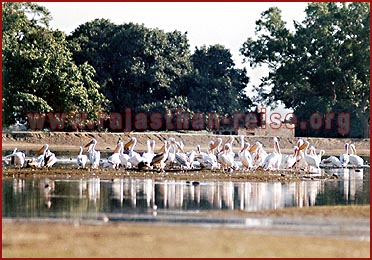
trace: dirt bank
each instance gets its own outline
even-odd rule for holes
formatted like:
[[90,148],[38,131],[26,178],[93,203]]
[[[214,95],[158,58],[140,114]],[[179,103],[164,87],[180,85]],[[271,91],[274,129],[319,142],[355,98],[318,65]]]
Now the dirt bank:
[[[149,138],[155,140],[157,149],[160,148],[164,140],[172,136],[178,141],[182,140],[185,145],[186,151],[196,149],[196,145],[200,144],[204,152],[209,141],[220,137],[224,140],[228,139],[226,135],[217,135],[205,133],[190,133],[192,134],[175,132],[161,133],[156,132],[132,133],[127,134],[121,133],[100,133],[78,132],[15,132],[11,133],[2,133],[2,150],[11,150],[15,147],[22,150],[38,150],[44,143],[48,143],[52,151],[79,151],[79,146],[88,143],[92,136],[98,140],[97,149],[111,151],[113,150],[119,138],[125,142],[129,141],[131,137],[136,137],[138,141],[135,149],[141,151],[146,150],[146,142]],[[354,143],[358,151],[358,154],[365,155],[370,155],[370,139],[352,139],[348,138],[344,139],[326,138],[303,138],[319,149],[324,149],[327,155],[337,155],[343,152],[343,146],[345,142]],[[244,139],[252,144],[256,141],[262,142],[265,148],[269,152],[273,151],[272,138],[267,136],[248,136]],[[293,148],[296,143],[297,138],[291,137],[280,138],[280,143],[283,153],[291,153]],[[240,141],[237,135],[234,144],[234,150],[237,151],[240,146]]]

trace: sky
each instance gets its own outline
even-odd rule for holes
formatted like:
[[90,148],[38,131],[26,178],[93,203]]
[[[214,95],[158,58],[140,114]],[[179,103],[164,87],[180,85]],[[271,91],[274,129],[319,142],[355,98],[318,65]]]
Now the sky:
[[38,2],[39,5],[43,5],[50,11],[52,16],[51,27],[69,34],[83,23],[99,18],[105,18],[116,24],[121,24],[130,22],[142,24],[149,28],[157,28],[169,32],[176,30],[186,32],[192,53],[198,47],[219,44],[230,50],[237,68],[247,67],[250,80],[248,87],[248,95],[252,96],[251,92],[252,86],[260,84],[260,78],[268,73],[267,68],[260,68],[252,70],[243,63],[239,51],[246,39],[254,36],[255,21],[259,19],[262,12],[273,6],[280,8],[282,12],[282,18],[287,24],[287,28],[293,29],[293,20],[300,22],[305,18],[304,11],[308,3],[304,2]]

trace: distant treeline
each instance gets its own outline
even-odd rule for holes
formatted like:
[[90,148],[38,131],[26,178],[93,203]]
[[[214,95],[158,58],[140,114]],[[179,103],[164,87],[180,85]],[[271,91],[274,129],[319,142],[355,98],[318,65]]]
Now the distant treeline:
[[[191,115],[215,113],[224,117],[237,113],[257,113],[258,104],[272,106],[281,102],[303,120],[313,114],[350,113],[350,130],[345,136],[369,137],[369,3],[310,3],[306,9],[306,17],[302,23],[294,22],[294,32],[287,29],[278,8],[271,8],[261,14],[261,18],[256,23],[256,38],[247,37],[240,50],[247,64],[253,67],[264,65],[268,67],[270,72],[255,89],[254,98],[250,99],[245,91],[250,79],[246,69],[236,68],[230,50],[221,45],[201,46],[191,51],[186,32],[165,32],[160,29],[152,29],[139,24],[129,23],[117,25],[106,19],[96,19],[78,26],[70,35],[50,28],[51,15],[47,9],[35,3],[3,3],[2,15],[3,29],[3,100],[2,105],[3,127],[18,121],[28,123],[28,113],[87,113],[87,122],[98,127],[97,116],[104,111],[108,114],[122,113],[126,108],[130,108],[133,114],[145,113],[149,117],[157,113],[164,115],[169,111],[181,110]],[[303,129],[296,125],[296,135],[340,137],[336,122],[331,128]],[[160,130],[166,130],[163,123]],[[94,126],[91,130],[101,130]],[[66,125],[66,130],[73,130]],[[47,117],[46,125],[50,123]]]

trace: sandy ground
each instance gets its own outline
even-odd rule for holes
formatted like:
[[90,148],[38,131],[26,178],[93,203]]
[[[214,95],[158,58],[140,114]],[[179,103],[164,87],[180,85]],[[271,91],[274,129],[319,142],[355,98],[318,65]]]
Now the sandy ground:
[[[199,226],[180,224],[165,225],[161,224],[116,223],[95,225],[76,223],[65,223],[13,220],[4,219],[2,223],[2,257],[89,257],[152,258],[156,257],[163,258],[171,257],[176,258],[211,257],[218,257],[222,258],[235,257],[251,258],[256,257],[288,257],[302,258],[306,257],[355,258],[370,258],[370,241],[358,241],[340,238],[328,238],[320,236],[289,235],[285,233],[281,234],[275,234],[270,231],[257,228],[235,228]],[[252,213],[241,213],[247,216],[269,216],[273,217],[284,216],[288,219],[295,217],[332,218],[345,221],[370,220],[370,205],[367,206],[351,206],[300,208],[293,208],[271,211],[263,211]]]

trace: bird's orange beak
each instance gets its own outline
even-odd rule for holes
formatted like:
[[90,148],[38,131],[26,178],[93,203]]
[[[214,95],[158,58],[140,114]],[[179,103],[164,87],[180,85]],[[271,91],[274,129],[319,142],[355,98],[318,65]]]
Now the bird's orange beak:
[[305,149],[307,147],[307,143],[303,143],[305,144],[302,144],[299,148],[300,151]]
[[159,150],[159,153],[161,153],[165,152],[165,145],[163,144]]
[[257,144],[255,143],[249,150],[250,153],[254,152],[257,148]]
[[183,153],[184,153],[184,149],[183,151],[182,147],[180,147],[180,146],[176,141],[176,145],[179,150]]
[[124,145],[124,150],[129,150],[130,146],[133,144],[133,140],[132,139]]
[[92,140],[83,147],[85,148],[91,145],[92,143],[93,145],[93,140]]
[[217,148],[218,146],[218,142],[214,142],[212,145],[211,143],[210,150],[213,150]]
[[248,144],[244,144],[244,145],[240,152],[242,152],[246,149],[248,148]]
[[37,152],[37,155],[40,155],[44,153],[46,147],[45,146],[41,147]]
[[119,153],[120,149],[120,145],[117,145],[113,152],[114,153]]

